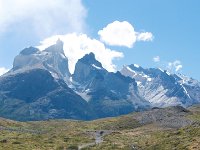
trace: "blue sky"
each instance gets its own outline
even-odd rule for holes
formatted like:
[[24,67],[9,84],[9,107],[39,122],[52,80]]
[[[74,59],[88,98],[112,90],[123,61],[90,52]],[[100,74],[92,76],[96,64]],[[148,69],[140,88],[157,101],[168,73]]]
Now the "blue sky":
[[[157,0],[103,0],[82,0],[84,1],[76,0],[65,0],[67,1],[59,0],[55,3],[49,4],[52,0],[45,0],[44,4],[43,4],[36,0],[30,4],[19,5],[16,0],[16,5],[11,6],[8,4],[3,3],[0,1],[0,9],[2,5],[5,9],[0,14],[0,27],[0,68],[11,68],[12,66],[13,58],[25,47],[40,45],[40,42],[46,38],[59,34],[60,35],[64,35],[76,32],[78,34],[82,33],[87,35],[90,42],[93,38],[103,43],[106,48],[122,53],[125,57],[112,60],[112,62],[119,69],[124,65],[135,63],[145,67],[158,67],[172,69],[174,62],[175,64],[183,67],[178,69],[179,72],[197,79],[200,80],[200,71],[198,70],[200,54],[200,37],[199,39],[200,31],[200,8],[199,10],[200,1],[196,0],[187,1],[189,0],[167,0],[163,1]],[[153,34],[153,41],[136,41],[132,47],[112,45],[101,40],[101,37],[98,32],[115,21],[121,22],[125,21],[131,24],[135,31],[140,33],[145,32],[149,32]],[[30,12],[23,11],[17,15],[14,13],[9,15],[6,11],[15,6],[19,8],[17,10],[25,7],[29,8],[29,5],[38,8],[38,12],[26,10]],[[50,11],[56,12],[50,18],[46,12]],[[152,60],[156,56],[160,58],[156,63]],[[168,66],[171,62],[171,68]],[[46,10],[45,14],[42,10]],[[46,21],[48,24],[44,25]],[[102,59],[99,55],[100,61]]]

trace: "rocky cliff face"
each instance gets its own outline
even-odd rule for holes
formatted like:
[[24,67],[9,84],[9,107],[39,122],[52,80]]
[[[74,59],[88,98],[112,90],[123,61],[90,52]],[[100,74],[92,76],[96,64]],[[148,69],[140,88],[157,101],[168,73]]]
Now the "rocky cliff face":
[[94,113],[88,104],[79,96],[72,90],[68,87],[64,80],[56,79],[47,71],[43,69],[32,69],[30,70],[10,75],[6,75],[0,78],[0,112],[1,116],[17,120],[43,120],[56,118],[81,119],[88,119],[95,118]]
[[132,65],[126,66],[119,72],[113,73],[106,70],[99,61],[97,61],[93,53],[86,54],[83,58],[79,59],[75,67],[74,75],[70,74],[68,67],[68,60],[64,54],[62,41],[58,40],[56,44],[49,47],[41,52],[38,48],[30,47],[21,51],[19,55],[15,57],[12,70],[0,77],[0,116],[17,120],[40,120],[60,118],[88,120],[98,118],[116,116],[129,113],[135,111],[141,111],[155,107],[161,107],[181,105],[186,107],[196,103],[200,103],[200,83],[193,79],[181,75],[171,74],[160,69],[153,68],[145,69],[137,65]]
[[171,74],[169,72],[154,68],[145,69],[139,66],[134,65],[130,65],[128,66],[124,66],[121,72],[123,75],[131,77],[135,79],[137,83],[140,95],[151,103],[152,106],[161,107],[171,106],[180,105],[186,107],[198,102],[199,101],[197,97],[196,98],[192,97],[189,93],[189,87],[191,87],[189,84],[187,88],[186,84],[181,83],[185,81],[177,75]]
[[41,51],[38,49],[33,47],[25,48],[25,49],[21,51],[19,55],[15,57],[13,65],[13,70],[12,68],[11,72],[15,72],[18,70],[30,70],[34,68],[39,68],[48,70],[55,78],[63,78],[67,81],[68,79],[71,75],[68,68],[68,60],[65,55],[63,49],[63,45],[62,41],[58,40],[56,44],[51,46],[46,49],[42,51]]
[[83,98],[76,94],[73,90],[69,88],[67,84],[69,81],[70,74],[68,68],[68,59],[65,57],[63,49],[63,43],[58,40],[56,44],[51,46],[43,51],[40,51],[36,48],[31,47],[23,50],[20,53],[14,60],[13,67],[9,72],[4,75],[0,77],[0,115],[9,118],[19,120],[43,120],[57,118],[80,119],[89,120],[87,119],[97,118],[94,112],[89,105]]
[[83,97],[92,107],[97,113],[99,117],[114,116],[140,110],[149,108],[148,102],[138,96],[137,85],[134,79],[127,77],[123,76],[120,72],[114,73],[109,72],[102,67],[101,63],[96,60],[94,55],[95,54],[91,53],[86,55],[77,62],[73,76],[73,80],[77,83],[76,87],[77,93]]
[[73,76],[73,80],[81,84],[86,84],[86,83],[91,81],[91,79],[92,79],[96,76],[97,78],[98,74],[100,76],[106,73],[107,72],[102,66],[102,64],[95,59],[95,55],[92,53],[88,54],[86,54],[83,58],[79,59],[75,67],[75,70]]

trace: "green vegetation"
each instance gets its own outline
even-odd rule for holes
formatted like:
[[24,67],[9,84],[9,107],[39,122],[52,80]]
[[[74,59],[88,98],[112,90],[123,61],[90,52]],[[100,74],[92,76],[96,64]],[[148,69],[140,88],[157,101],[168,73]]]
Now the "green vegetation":
[[101,143],[92,145],[88,147],[81,149],[94,150],[102,150],[100,149],[109,150],[115,150],[120,149],[127,150],[136,149],[155,150],[176,149],[180,150],[191,149],[200,149],[200,106],[196,106],[189,109],[191,112],[184,116],[182,116],[188,118],[194,122],[189,125],[178,128],[171,128],[160,125],[162,124],[156,123],[142,124],[134,118],[135,113],[123,116],[113,118],[101,119],[87,122],[85,121],[59,120],[55,120],[32,122],[17,122],[9,120],[4,119],[0,119],[0,149],[5,150],[67,150],[76,150],[80,146],[88,143],[92,143],[95,141],[95,137],[89,132],[102,131],[101,135],[104,131],[111,131],[110,133],[103,136],[103,142]]

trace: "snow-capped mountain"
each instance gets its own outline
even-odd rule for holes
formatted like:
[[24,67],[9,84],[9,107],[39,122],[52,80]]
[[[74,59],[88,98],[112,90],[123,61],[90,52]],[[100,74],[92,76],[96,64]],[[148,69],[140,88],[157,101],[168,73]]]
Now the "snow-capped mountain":
[[101,63],[95,59],[95,55],[92,53],[86,54],[83,58],[79,59],[75,67],[75,71],[72,76],[72,80],[76,82],[76,90],[78,94],[82,96],[82,98],[86,99],[88,102],[97,113],[99,117],[112,116],[120,115],[121,114],[125,114],[134,111],[142,110],[146,109],[150,107],[148,102],[141,98],[138,94],[137,85],[134,79],[127,77],[123,76],[120,72],[114,73],[109,72],[103,68]]
[[57,43],[49,47],[42,51],[33,47],[26,48],[20,52],[20,54],[15,57],[12,69],[8,72],[0,77],[0,117],[10,118],[16,120],[40,120],[57,118],[78,119],[88,120],[98,118],[116,116],[129,113],[135,111],[141,111],[155,107],[163,107],[175,105],[181,105],[186,107],[196,103],[200,103],[200,84],[198,81],[179,74],[170,74],[169,72],[154,68],[145,69],[137,65],[124,66],[120,73],[118,70],[117,73],[109,72],[102,66],[101,62],[97,61],[93,53],[86,54],[83,58],[80,58],[76,64],[74,73],[71,75],[68,68],[68,59],[65,55],[63,49],[63,42],[58,39]]
[[68,64],[68,60],[64,54],[62,41],[58,40],[56,44],[49,47],[42,51],[33,47],[26,48],[20,52],[20,54],[15,57],[12,70],[0,77],[0,116],[18,120],[40,120],[52,118],[61,118],[84,119],[84,120],[104,117],[115,116],[141,110],[147,109],[150,107],[149,103],[138,95],[137,85],[134,79],[123,76],[120,72],[112,73],[103,68],[101,63],[95,59],[95,55],[93,53],[87,54],[77,62],[73,76],[69,73]]
[[194,79],[181,74],[175,75],[177,74],[172,75],[176,78],[177,82],[179,82],[183,87],[185,91],[191,99],[193,99],[196,101],[193,103],[200,103],[200,82]]
[[121,72],[123,75],[128,76],[135,79],[137,83],[140,95],[141,96],[146,100],[150,102],[152,106],[161,107],[172,106],[177,105],[181,105],[186,107],[196,103],[200,103],[200,98],[199,94],[200,90],[199,82],[190,78],[181,76],[182,75],[171,74],[165,70],[164,70],[157,68],[151,68],[145,69],[140,66],[133,64],[128,66],[124,66]]
[[32,47],[22,50],[19,55],[15,57],[13,67],[9,72],[0,77],[0,116],[16,120],[43,120],[57,118],[80,119],[86,120],[96,118],[96,116],[94,112],[86,101],[68,86],[69,78],[71,76],[68,69],[68,60],[65,56],[63,50],[63,43],[58,40],[57,43],[42,51]]
[[68,68],[68,60],[64,53],[63,48],[63,42],[59,40],[58,40],[56,44],[51,46],[41,52],[39,49],[32,47],[26,48],[20,52],[20,54],[15,57],[13,65],[13,69],[9,73],[19,71],[30,70],[34,68],[39,68],[47,70],[56,78],[64,78],[67,82],[67,80],[71,75]]

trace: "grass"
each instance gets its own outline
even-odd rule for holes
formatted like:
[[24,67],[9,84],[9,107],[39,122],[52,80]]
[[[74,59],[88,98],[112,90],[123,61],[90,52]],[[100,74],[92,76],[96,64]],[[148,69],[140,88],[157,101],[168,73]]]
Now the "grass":
[[133,147],[138,149],[153,150],[170,150],[174,149],[183,150],[192,150],[196,150],[200,149],[200,106],[189,108],[192,112],[186,117],[190,119],[195,121],[195,123],[189,126],[184,127],[179,129],[175,129],[158,126],[157,124],[152,124],[142,125],[134,119],[132,114],[113,118],[108,118],[85,122],[87,121],[59,120],[55,120],[32,122],[17,122],[9,120],[4,119],[0,119],[0,127],[4,127],[4,129],[0,131],[0,149],[5,150],[54,150],[73,149],[77,149],[79,145],[86,143],[94,142],[94,138],[86,131],[93,130],[112,130],[112,133],[104,137],[104,142],[94,146],[85,149],[100,150],[102,149],[107,150],[116,150],[120,149],[127,150],[133,149]]

